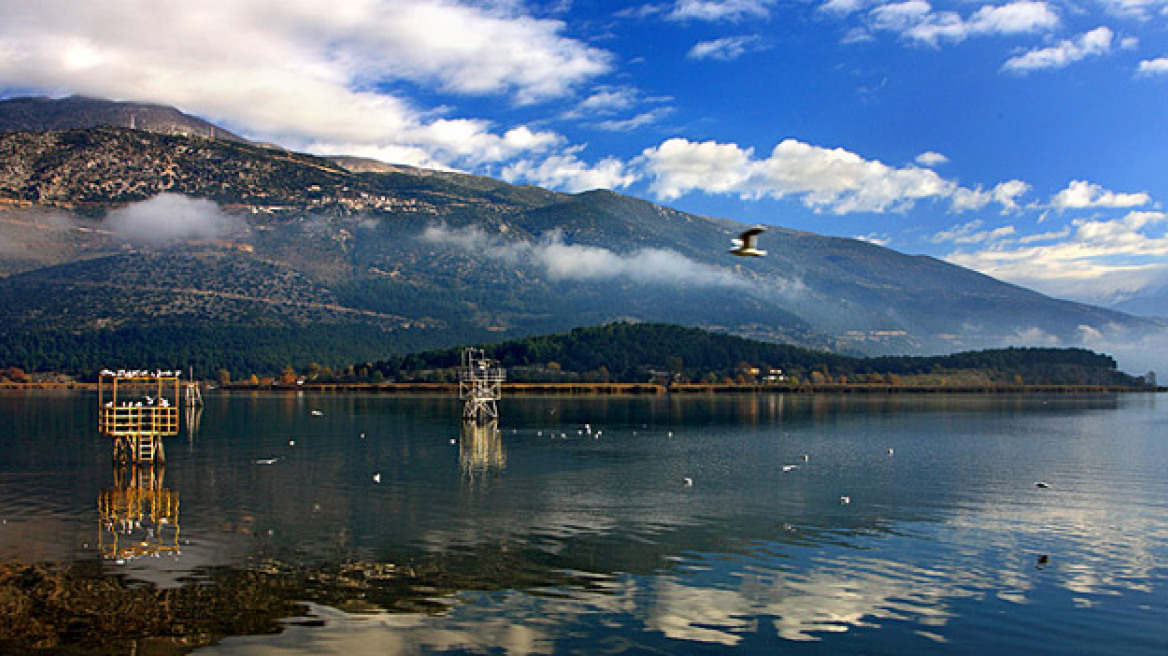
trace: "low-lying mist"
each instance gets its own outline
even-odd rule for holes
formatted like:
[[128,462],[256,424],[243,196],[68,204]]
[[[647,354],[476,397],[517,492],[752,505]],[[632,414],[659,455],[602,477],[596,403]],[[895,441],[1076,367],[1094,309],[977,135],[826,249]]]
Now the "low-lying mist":
[[103,221],[103,226],[118,238],[130,242],[153,244],[166,244],[185,241],[226,238],[247,231],[247,223],[240,218],[223,212],[216,203],[210,200],[192,198],[179,194],[164,192],[149,199],[110,211]]

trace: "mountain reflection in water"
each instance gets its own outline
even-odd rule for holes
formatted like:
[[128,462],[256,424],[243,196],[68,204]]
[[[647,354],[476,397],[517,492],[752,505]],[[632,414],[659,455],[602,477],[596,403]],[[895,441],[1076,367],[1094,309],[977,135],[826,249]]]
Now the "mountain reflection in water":
[[[99,563],[95,576],[124,577],[127,595],[145,585],[176,607],[190,593],[232,599],[231,613],[246,614],[248,601],[266,609],[253,623],[222,623],[219,644],[187,643],[217,654],[492,652],[517,653],[746,651],[983,653],[993,651],[1165,653],[1168,597],[1163,561],[1168,552],[1166,405],[1155,396],[1045,397],[929,396],[906,397],[746,396],[611,398],[505,398],[499,423],[462,424],[456,398],[282,395],[209,395],[196,432],[170,439],[165,470],[111,473],[109,453],[92,429],[87,395],[0,395],[0,555],[7,568],[38,561],[81,570]],[[131,558],[100,532],[123,524],[132,509],[161,537],[158,552]],[[299,608],[272,625],[284,603]],[[151,636],[175,631],[161,620]]]

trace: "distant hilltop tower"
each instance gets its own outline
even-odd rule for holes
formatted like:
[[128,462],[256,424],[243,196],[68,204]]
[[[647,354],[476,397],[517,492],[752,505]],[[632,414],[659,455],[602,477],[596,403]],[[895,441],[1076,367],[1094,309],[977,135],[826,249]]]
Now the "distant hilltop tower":
[[500,367],[497,361],[486,358],[483,349],[467,348],[462,352],[462,363],[459,369],[459,389],[460,397],[464,402],[463,419],[480,421],[498,418],[497,402],[501,397],[501,386],[505,376],[505,370]]

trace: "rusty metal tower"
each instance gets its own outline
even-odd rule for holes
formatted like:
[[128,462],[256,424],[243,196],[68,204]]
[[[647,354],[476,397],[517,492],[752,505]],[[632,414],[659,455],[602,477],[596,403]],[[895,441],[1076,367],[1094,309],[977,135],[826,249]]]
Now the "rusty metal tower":
[[465,348],[462,354],[462,361],[459,371],[459,389],[460,399],[464,401],[463,418],[479,421],[498,418],[497,402],[501,397],[501,389],[505,376],[505,370],[500,367],[497,361],[486,358],[483,349]]
[[178,400],[179,380],[177,372],[168,371],[120,370],[116,371],[104,370],[99,375],[98,395],[99,413],[99,433],[113,438],[114,456],[118,462],[158,463],[164,460],[162,437],[178,435],[179,426]]

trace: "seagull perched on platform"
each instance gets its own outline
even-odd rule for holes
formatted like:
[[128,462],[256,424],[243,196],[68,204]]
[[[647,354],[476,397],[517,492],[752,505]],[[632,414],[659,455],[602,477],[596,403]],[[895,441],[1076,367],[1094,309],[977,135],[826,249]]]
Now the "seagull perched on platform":
[[741,233],[738,238],[733,240],[734,247],[729,250],[729,253],[738,256],[755,257],[767,255],[766,251],[760,250],[756,247],[755,241],[758,235],[765,231],[765,227],[761,226],[755,226]]

